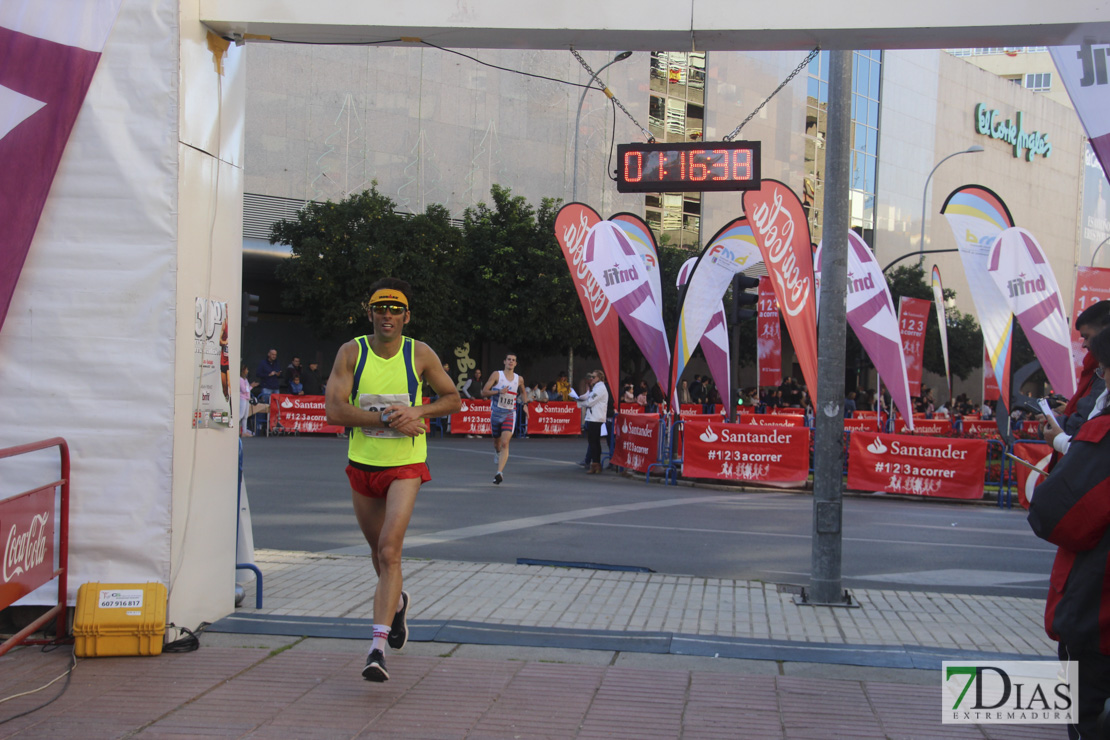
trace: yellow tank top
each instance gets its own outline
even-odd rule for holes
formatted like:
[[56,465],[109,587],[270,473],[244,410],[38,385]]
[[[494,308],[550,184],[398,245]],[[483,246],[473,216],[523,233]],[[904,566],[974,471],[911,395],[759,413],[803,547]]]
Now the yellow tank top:
[[[401,351],[391,358],[384,359],[376,355],[371,348],[368,336],[357,337],[359,353],[354,374],[350,403],[365,410],[380,411],[394,404],[417,406],[422,405],[422,383],[415,371],[415,346],[412,338],[404,337]],[[349,440],[349,459],[354,462],[379,467],[394,467],[426,461],[426,435],[408,437],[394,430],[376,427],[351,429]]]

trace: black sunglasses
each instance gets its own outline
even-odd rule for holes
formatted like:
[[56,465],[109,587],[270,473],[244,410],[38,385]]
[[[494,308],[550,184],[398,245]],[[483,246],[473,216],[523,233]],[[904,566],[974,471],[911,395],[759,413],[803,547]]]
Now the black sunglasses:
[[398,305],[376,304],[371,307],[374,313],[378,315],[385,315],[387,312],[394,316],[400,316],[408,309],[404,306]]

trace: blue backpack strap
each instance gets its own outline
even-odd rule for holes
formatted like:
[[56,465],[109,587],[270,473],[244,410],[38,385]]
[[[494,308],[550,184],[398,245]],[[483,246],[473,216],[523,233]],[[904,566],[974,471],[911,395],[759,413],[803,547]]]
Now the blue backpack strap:
[[366,336],[361,336],[356,339],[359,346],[359,356],[354,373],[350,403],[357,406],[358,404],[358,384],[367,361],[369,350]]
[[405,361],[408,384],[408,390],[410,401],[410,406],[417,406],[416,397],[419,385],[419,380],[415,371],[415,347],[412,339],[406,336],[404,339],[403,353]]

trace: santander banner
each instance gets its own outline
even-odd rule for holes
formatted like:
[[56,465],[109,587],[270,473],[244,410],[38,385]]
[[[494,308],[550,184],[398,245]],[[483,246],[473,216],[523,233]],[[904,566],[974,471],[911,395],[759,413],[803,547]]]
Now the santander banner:
[[611,462],[615,465],[647,474],[649,466],[657,462],[661,431],[661,419],[658,415],[620,413],[615,422],[615,444]]
[[927,322],[932,303],[927,300],[900,296],[898,320],[909,388],[910,396],[921,396],[921,384],[923,369],[923,355]]
[[779,386],[782,381],[782,354],[780,324],[780,315],[775,297],[773,285],[769,278],[761,278],[759,284],[757,310],[757,361],[759,386]]
[[[1043,474],[1014,461],[1013,466],[1017,483],[1019,503],[1023,508],[1028,509],[1033,497],[1034,489],[1046,478]],[[1014,447],[1014,455],[1029,463],[1043,471],[1047,469],[1052,456],[1053,449],[1046,444],[1023,442],[1015,442]]]
[[581,431],[581,410],[575,402],[535,402],[529,405],[528,435],[578,435]]
[[643,263],[624,230],[612,221],[601,221],[593,226],[587,233],[583,261],[604,294],[610,302],[651,367],[660,385],[669,385],[670,349],[662,317],[662,307],[656,303]]
[[937,418],[931,419],[915,418],[913,428],[908,426],[905,419],[899,417],[895,423],[895,431],[899,434],[905,434],[910,432],[925,435],[947,435],[951,433],[952,429],[950,418]]
[[791,414],[776,414],[772,413],[760,414],[748,413],[741,411],[738,417],[738,423],[756,426],[778,426],[801,427],[805,426],[805,419],[804,415]]
[[4,541],[2,576],[0,580],[0,609],[5,608],[51,580],[54,574],[55,487],[46,487],[0,501],[0,539]]
[[270,404],[268,416],[268,426],[272,432],[295,433],[324,433],[339,434],[345,431],[344,427],[328,424],[325,416],[325,396],[310,396],[275,394],[270,396]]
[[491,426],[490,415],[491,403],[490,399],[463,399],[460,410],[450,417],[450,434],[482,435],[487,436],[491,434]]
[[1002,294],[1009,308],[1017,317],[1054,390],[1069,398],[1076,393],[1076,381],[1072,359],[1069,323],[1064,313],[1058,285],[1051,267],[1042,249],[1030,232],[1020,227],[1012,227],[1002,232],[991,249],[988,264],[988,272]]
[[683,432],[683,460],[682,475],[686,477],[767,483],[801,483],[808,479],[810,431],[806,428],[762,427],[745,425],[709,422],[686,422]]
[[619,378],[619,326],[618,319],[607,298],[585,263],[585,252],[586,238],[591,228],[602,220],[591,207],[581,203],[569,203],[561,208],[555,220],[555,233],[566,260],[600,359],[602,367],[608,378]]
[[764,179],[759,190],[744,191],[742,198],[743,206],[774,287],[775,294],[793,344],[811,399],[817,400],[817,358],[816,305],[813,263],[808,224],[801,202],[785,184],[771,179]]
[[1074,326],[1074,322],[1082,312],[1092,305],[1103,300],[1110,300],[1110,269],[1079,266],[1077,270],[1071,326],[1071,342],[1074,370],[1074,374],[1078,377],[1081,371],[1086,351],[1082,347],[1082,339]]
[[894,493],[950,498],[979,499],[983,496],[987,446],[986,440],[934,439],[924,437],[854,432],[851,437],[847,485],[852,490]]

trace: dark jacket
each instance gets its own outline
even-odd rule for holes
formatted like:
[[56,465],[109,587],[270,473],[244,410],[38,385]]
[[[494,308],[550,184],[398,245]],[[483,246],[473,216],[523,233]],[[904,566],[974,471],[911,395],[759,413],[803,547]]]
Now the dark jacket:
[[1110,408],[1084,424],[1073,438],[1068,453],[1061,458],[1045,481],[1035,489],[1028,517],[1032,530],[1040,537],[1059,546],[1052,569],[1045,615],[1045,628],[1050,637],[1063,643],[1073,651],[1097,651],[1110,656],[1110,598],[1104,598],[1104,584],[1108,575],[1108,558],[1110,554]]

